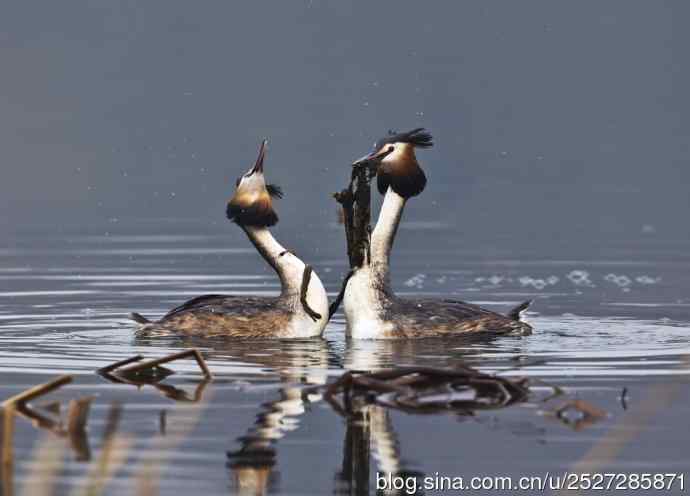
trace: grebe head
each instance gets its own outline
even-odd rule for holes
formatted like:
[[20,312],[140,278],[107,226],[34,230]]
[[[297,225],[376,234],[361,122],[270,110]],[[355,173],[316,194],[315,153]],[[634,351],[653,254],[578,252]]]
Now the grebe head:
[[278,221],[278,217],[273,208],[272,198],[282,198],[283,194],[279,186],[271,184],[266,184],[264,174],[264,162],[266,150],[267,140],[262,141],[258,157],[253,167],[237,179],[235,193],[226,206],[226,214],[229,219],[241,225],[264,227],[275,225]]
[[424,128],[419,128],[406,132],[398,133],[390,131],[388,135],[375,143],[371,153],[355,162],[353,165],[366,165],[377,168],[377,185],[380,193],[384,195],[390,186],[397,193],[405,198],[416,196],[423,191],[426,185],[426,177],[416,158],[415,148],[428,148],[433,146],[432,137]]

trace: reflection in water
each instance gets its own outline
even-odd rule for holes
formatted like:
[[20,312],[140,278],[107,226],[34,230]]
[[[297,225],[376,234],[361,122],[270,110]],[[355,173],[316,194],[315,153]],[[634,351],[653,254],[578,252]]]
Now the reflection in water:
[[[237,365],[229,370],[234,377],[240,377],[248,370],[251,377],[263,373],[275,373],[282,381],[303,382],[317,385],[325,381],[330,369],[341,369],[341,361],[332,343],[319,338],[296,340],[245,340],[214,338],[208,339],[189,336],[175,336],[167,335],[156,337],[149,336],[143,337],[137,336],[134,342],[137,346],[148,347],[185,348],[198,348],[202,350],[207,362],[213,363],[214,373],[229,365]],[[259,366],[250,369],[246,365]]]
[[[373,371],[392,367],[411,366],[450,367],[465,366],[469,360],[480,356],[484,347],[489,345],[496,340],[496,336],[474,336],[461,339],[448,339],[438,338],[426,340],[362,340],[349,342],[344,354],[344,369],[356,371]],[[522,337],[514,337],[516,344],[506,352],[518,353]]]
[[[532,377],[568,376],[565,385],[588,399],[601,382],[593,383],[590,378],[613,375],[624,384],[605,384],[610,394],[617,395],[625,383],[632,391],[630,407],[634,413],[639,390],[635,376],[687,374],[687,368],[674,367],[677,357],[687,351],[687,327],[658,322],[574,317],[533,317],[540,332],[530,337],[483,340],[346,342],[341,339],[342,324],[336,317],[328,334],[331,341],[318,340],[253,342],[164,338],[132,339],[130,328],[119,323],[116,308],[131,306],[131,301],[91,313],[84,310],[84,296],[71,303],[58,295],[36,300],[50,305],[23,313],[4,306],[0,334],[2,345],[0,371],[6,374],[64,371],[83,373],[79,381],[88,382],[94,369],[137,352],[158,357],[188,347],[201,347],[216,377],[215,384],[202,382],[192,361],[172,367],[183,374],[147,384],[146,392],[155,388],[161,395],[133,397],[134,388],[98,383],[93,392],[102,388],[122,395],[141,422],[125,425],[144,437],[153,433],[145,428],[159,418],[159,431],[164,438],[176,432],[176,422],[159,403],[166,397],[181,402],[208,400],[213,392],[225,388],[244,401],[243,392],[274,386],[276,376],[280,382],[275,401],[257,406],[258,415],[234,446],[223,439],[214,445],[203,428],[190,436],[193,447],[171,457],[171,467],[202,474],[225,491],[229,477],[233,490],[242,494],[279,493],[309,472],[306,466],[287,473],[280,459],[299,455],[299,447],[282,441],[287,435],[311,442],[321,426],[296,434],[295,430],[305,423],[304,414],[320,397],[306,393],[304,385],[319,385],[346,369],[374,371],[401,366],[457,367],[468,363],[479,366],[485,371],[506,371]],[[372,494],[374,472],[415,475],[414,469],[422,467],[431,472],[450,448],[443,443],[411,452],[413,460],[403,463],[406,446],[400,446],[390,421],[401,418],[382,405],[358,405],[361,411],[346,420],[345,440],[335,482],[336,494]],[[478,430],[482,426],[509,436],[518,428],[523,439],[548,438],[544,429],[519,421],[476,416]],[[3,496],[10,495],[14,475],[20,484],[26,478],[27,466],[3,463]],[[602,429],[589,427],[585,436],[561,429],[560,424],[541,422],[557,429],[559,439],[569,436],[567,444],[583,443]],[[229,472],[190,464],[189,458],[212,457],[222,465],[227,451]],[[14,439],[15,449],[27,451],[34,438],[25,435]],[[208,418],[212,423],[228,413],[227,409],[208,409]],[[329,444],[328,451],[340,452],[338,436],[323,435]],[[132,487],[132,477],[130,473],[119,475],[118,486]],[[95,406],[91,427],[101,425],[103,410]],[[87,452],[74,443],[76,458],[85,458]],[[51,411],[38,404],[37,412],[53,419]],[[553,456],[567,463],[567,448]],[[77,473],[88,465],[69,465],[70,473]],[[94,459],[102,449],[91,439]],[[580,420],[571,414],[548,418]],[[171,491],[169,486],[161,488],[163,493]],[[77,290],[84,284],[75,282]]]
[[249,428],[246,434],[236,439],[241,445],[240,449],[227,452],[228,466],[232,471],[234,484],[240,495],[261,495],[266,494],[267,490],[277,488],[278,473],[273,470],[276,463],[277,442],[290,432],[299,428],[299,422],[298,417],[305,413],[309,400],[302,393],[302,389],[298,387],[283,387],[280,392],[280,399],[263,404],[253,426]]
[[[347,423],[341,468],[335,475],[336,486],[335,493],[339,495],[362,496],[370,494],[371,475],[369,469],[372,458],[376,467],[375,482],[380,494],[423,494],[422,482],[424,474],[408,467],[402,462],[400,442],[391,422],[390,409],[395,408],[412,414],[436,414],[447,412],[466,417],[473,417],[478,410],[500,409],[527,399],[528,390],[523,380],[510,380],[488,375],[467,367],[459,367],[455,369],[436,369],[417,367],[393,369],[375,373],[363,374],[347,372],[326,389],[325,398],[338,414],[343,416]],[[342,395],[342,400],[335,399],[338,394]]]
[[[15,415],[21,415],[31,420],[33,426],[51,433],[59,439],[66,438],[75,455],[75,461],[85,463],[90,467],[82,483],[90,489],[84,494],[100,495],[104,485],[124,460],[129,442],[125,437],[115,439],[121,413],[120,405],[113,403],[109,408],[100,453],[97,460],[92,461],[87,432],[87,425],[93,396],[70,400],[65,420],[60,416],[61,402],[52,402],[35,408],[27,404],[5,404],[0,410],[1,423],[0,435],[1,445],[0,496],[11,496],[15,494],[14,479],[14,443]],[[66,445],[53,439],[43,439],[24,462],[30,462],[33,467],[30,474],[25,478],[23,494],[51,494],[50,488],[54,485],[53,480],[63,462]]]
[[[63,376],[51,382],[34,387],[16,396],[5,401],[0,407],[2,415],[1,446],[2,451],[1,455],[4,480],[11,477],[14,454],[14,442],[15,419],[17,415],[29,419],[34,427],[51,433],[59,438],[66,438],[75,454],[76,461],[85,462],[91,460],[91,452],[86,431],[91,404],[94,398],[90,396],[74,399],[69,401],[66,414],[63,419],[62,412],[62,401],[52,401],[37,405],[28,402],[40,395],[51,391],[71,379],[67,376]],[[13,399],[23,397],[27,399]]]
[[[368,405],[359,409],[347,418],[345,438],[343,444],[343,456],[341,468],[335,475],[335,487],[334,494],[341,496],[368,496],[371,492],[370,478],[371,479],[370,469],[372,458],[375,464],[376,472],[373,479],[379,478],[400,477],[406,480],[411,478],[420,479],[424,477],[423,473],[404,467],[400,452],[400,443],[391,421],[390,414],[385,408],[374,405]],[[377,493],[388,495],[417,494],[396,490],[389,488]]]
[[195,387],[191,395],[188,391],[170,384],[152,384],[152,386],[162,393],[166,397],[175,401],[184,402],[190,402],[195,403],[200,402],[203,398],[203,394],[207,386],[211,383],[211,379],[204,378]]
[[[143,356],[137,355],[111,364],[96,371],[97,374],[111,382],[119,384],[130,384],[139,388],[145,385],[150,385],[167,397],[176,401],[199,402],[207,385],[212,381],[212,375],[199,351],[195,348],[157,359],[133,365],[129,364],[142,361]],[[187,391],[170,384],[160,382],[175,372],[161,365],[177,360],[190,357],[195,359],[204,375],[203,380],[198,383],[191,397]]]
[[270,368],[277,373],[280,380],[286,384],[279,389],[279,398],[261,405],[255,421],[245,434],[237,439],[241,448],[227,452],[227,465],[232,473],[232,485],[240,495],[263,495],[278,489],[279,473],[275,468],[278,443],[283,437],[299,428],[299,419],[307,410],[310,404],[321,400],[321,395],[308,393],[301,385],[317,386],[325,384],[332,354],[326,341],[319,339],[299,341],[269,342],[265,343],[233,341],[217,342],[210,356],[229,354],[236,359]]
[[360,411],[347,418],[346,432],[343,444],[343,457],[340,471],[335,474],[336,485],[335,490],[335,495],[365,495],[369,494],[370,441],[371,437],[370,426],[365,413]]

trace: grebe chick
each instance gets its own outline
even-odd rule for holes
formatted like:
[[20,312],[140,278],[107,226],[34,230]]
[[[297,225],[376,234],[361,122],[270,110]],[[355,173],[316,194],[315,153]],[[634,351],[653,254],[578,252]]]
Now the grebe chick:
[[273,236],[268,228],[278,223],[278,217],[273,208],[273,198],[282,198],[281,189],[264,181],[264,161],[267,141],[263,140],[255,165],[237,180],[235,194],[228,203],[226,211],[227,217],[241,227],[260,254],[277,273],[281,284],[281,294],[276,297],[254,297],[222,295],[207,295],[196,297],[173,309],[157,322],[152,322],[138,314],[131,314],[132,318],[142,325],[141,331],[164,332],[171,331],[206,337],[263,338],[307,338],[321,335],[328,321],[329,313],[327,294],[322,283],[311,267],[281,245]]
[[530,302],[524,303],[512,310],[505,316],[478,306],[450,299],[412,299],[396,297],[390,285],[390,254],[404,208],[408,199],[421,193],[426,186],[426,177],[416,158],[415,149],[433,147],[432,136],[422,128],[403,133],[392,133],[375,143],[372,153],[355,162],[354,166],[367,166],[377,171],[378,189],[384,196],[378,219],[371,235],[369,263],[355,270],[347,283],[344,296],[344,306],[347,323],[347,335],[354,339],[397,339],[447,337],[482,333],[484,335],[510,333],[531,334],[531,326],[519,320],[520,313],[526,309]]

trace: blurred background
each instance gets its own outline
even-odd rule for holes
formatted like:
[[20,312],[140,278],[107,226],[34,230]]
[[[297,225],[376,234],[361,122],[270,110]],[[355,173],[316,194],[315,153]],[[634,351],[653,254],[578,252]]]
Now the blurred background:
[[[581,252],[612,239],[631,241],[651,236],[687,240],[690,172],[689,69],[685,55],[690,39],[686,24],[690,10],[687,2],[599,1],[349,2],[205,2],[164,1],[149,2],[57,2],[5,1],[0,8],[0,147],[2,162],[0,185],[0,231],[11,244],[14,235],[35,229],[78,230],[90,225],[104,231],[146,217],[190,222],[210,231],[225,230],[224,203],[233,190],[235,178],[253,162],[261,137],[269,137],[268,178],[283,186],[287,197],[278,206],[284,230],[335,222],[335,205],[329,194],[345,185],[349,164],[389,130],[427,126],[436,138],[436,147],[419,155],[430,179],[427,191],[412,203],[406,220],[439,223],[466,234],[463,243],[483,243],[490,239],[545,246],[555,241]],[[296,231],[294,243],[306,245]]]

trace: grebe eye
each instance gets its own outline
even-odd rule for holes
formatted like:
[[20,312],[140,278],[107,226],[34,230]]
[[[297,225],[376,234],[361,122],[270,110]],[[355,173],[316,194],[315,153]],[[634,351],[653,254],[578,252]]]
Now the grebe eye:
[[236,187],[238,187],[241,181],[241,178],[237,178],[236,181]]

